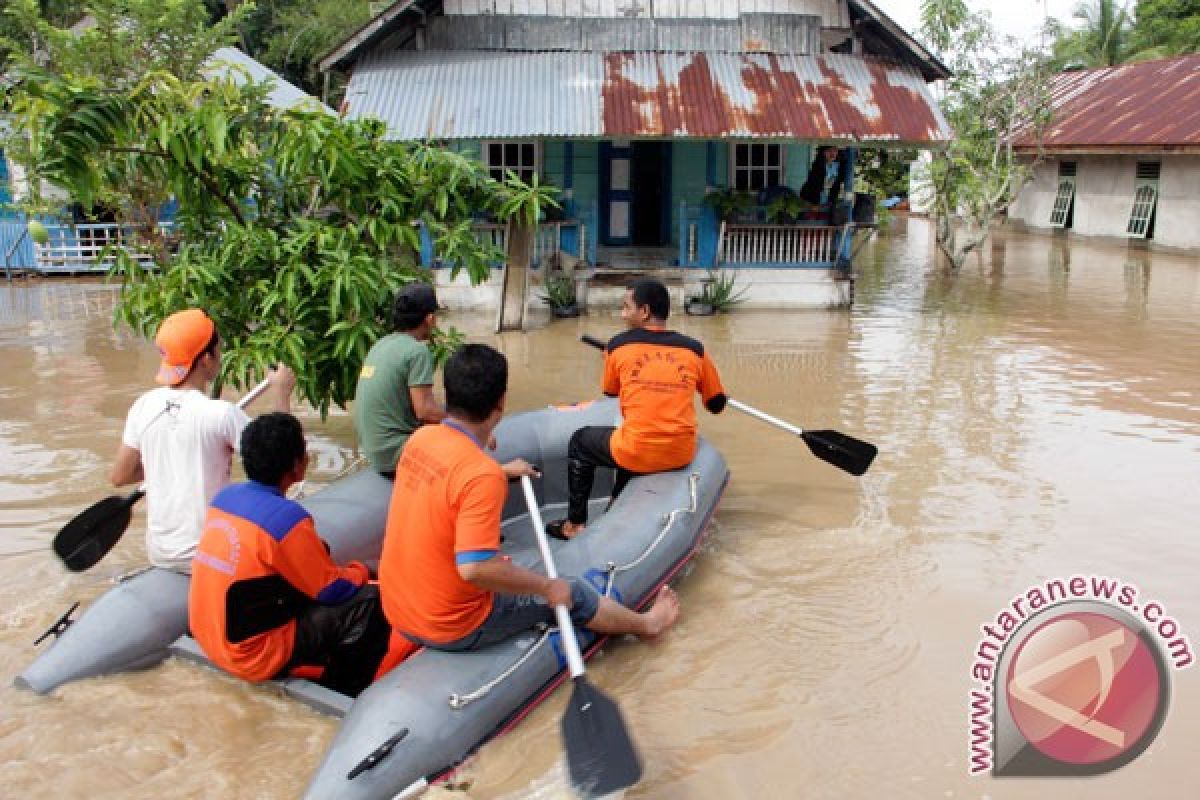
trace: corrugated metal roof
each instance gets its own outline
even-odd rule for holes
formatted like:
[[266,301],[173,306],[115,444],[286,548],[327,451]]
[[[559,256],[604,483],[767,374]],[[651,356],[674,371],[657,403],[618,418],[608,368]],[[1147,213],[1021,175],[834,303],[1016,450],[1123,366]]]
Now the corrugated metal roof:
[[[1041,142],[1044,149],[1103,149],[1107,150],[1200,147],[1200,54],[1176,58],[1130,64],[1100,69],[1062,73],[1054,77],[1051,89],[1053,116]],[[1037,144],[1028,136],[1018,139],[1017,148],[1032,149]]]
[[381,117],[395,139],[468,139],[554,137],[758,138],[927,145],[946,142],[953,136],[916,68],[850,55],[809,56],[718,53],[587,52],[400,51],[369,56],[357,66],[345,96],[350,117]]
[[[215,74],[232,74],[239,85],[243,78],[239,71],[244,69],[246,78],[254,84],[269,84],[267,102],[276,108],[289,109],[298,106],[307,110],[321,110],[332,114],[333,110],[316,98],[282,78],[272,70],[237,48],[223,47],[215,51],[206,61],[205,71]],[[239,70],[229,70],[228,65],[236,66]]]

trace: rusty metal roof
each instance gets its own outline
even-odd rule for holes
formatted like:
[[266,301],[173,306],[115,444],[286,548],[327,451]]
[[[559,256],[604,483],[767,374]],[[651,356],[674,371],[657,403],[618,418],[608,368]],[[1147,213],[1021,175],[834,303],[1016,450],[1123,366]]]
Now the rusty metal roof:
[[[1200,147],[1200,54],[1175,58],[1129,64],[1099,69],[1061,73],[1054,78],[1052,86],[1053,117],[1043,137],[1042,148],[1051,151],[1074,151],[1169,150]],[[1018,140],[1017,149],[1030,150],[1037,146],[1027,135]]]
[[815,56],[760,54],[621,52],[399,51],[368,56],[357,66],[345,96],[350,117],[376,116],[385,121],[392,139],[503,139],[539,137],[607,138],[624,137],[712,139],[747,138],[927,146],[945,143],[953,135],[916,68],[864,57],[830,54]]

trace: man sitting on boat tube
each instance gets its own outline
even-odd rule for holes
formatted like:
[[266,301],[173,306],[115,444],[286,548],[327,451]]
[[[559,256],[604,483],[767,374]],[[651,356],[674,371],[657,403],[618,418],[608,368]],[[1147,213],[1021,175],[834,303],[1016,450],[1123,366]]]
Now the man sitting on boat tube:
[[368,567],[357,561],[338,567],[317,534],[312,517],[302,506],[284,496],[290,486],[304,479],[309,461],[302,426],[293,415],[278,412],[264,415],[249,423],[241,436],[242,461],[249,481],[224,488],[213,500],[193,563],[189,600],[189,622],[192,635],[213,663],[234,675],[255,682],[299,673],[343,694],[357,696],[375,677],[388,648],[391,631],[382,612],[377,587],[368,584]]
[[[389,511],[379,574],[383,608],[393,628],[414,643],[452,652],[485,647],[544,623],[554,624],[554,605],[567,605],[575,623],[600,633],[657,637],[675,623],[680,609],[673,591],[664,586],[651,609],[641,614],[599,594],[579,578],[554,579],[517,565],[500,554],[502,513],[508,490],[506,471],[487,453],[486,444],[504,412],[508,371],[505,356],[485,344],[468,344],[451,357],[443,370],[448,417],[441,424],[418,428],[401,452]],[[536,475],[536,470],[522,460],[510,462],[509,474]]]
[[355,426],[363,453],[374,470],[392,481],[399,454],[410,435],[422,424],[435,424],[446,416],[433,394],[434,360],[427,343],[436,327],[437,300],[434,288],[426,283],[411,283],[401,288],[393,299],[393,332],[376,341],[366,356],[358,379],[353,409]]
[[611,339],[605,349],[602,389],[605,394],[619,397],[623,423],[618,427],[588,426],[575,431],[568,445],[568,517],[546,524],[547,534],[562,539],[570,539],[585,529],[596,467],[616,468],[617,476],[614,498],[633,475],[680,469],[694,460],[697,443],[697,420],[692,398],[699,391],[706,408],[714,415],[723,411],[728,401],[716,367],[699,341],[664,328],[671,308],[668,289],[660,281],[646,277],[631,283],[625,293],[620,314],[629,329]]

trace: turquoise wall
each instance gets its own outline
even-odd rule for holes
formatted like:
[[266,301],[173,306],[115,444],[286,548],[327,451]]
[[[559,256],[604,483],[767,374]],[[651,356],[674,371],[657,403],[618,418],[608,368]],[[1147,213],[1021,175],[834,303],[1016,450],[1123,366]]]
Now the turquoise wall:
[[[806,181],[815,149],[812,145],[784,143],[784,181],[787,186],[798,191]],[[716,167],[717,186],[722,187],[728,186],[730,177],[731,157],[731,144],[727,142],[715,142],[717,160]]]
[[[682,201],[696,206],[702,203],[708,184],[708,157],[709,143],[700,141],[677,141],[672,148],[671,225],[671,244],[679,244],[679,208]],[[574,206],[577,214],[586,214],[594,207],[599,212],[599,142],[595,140],[579,140],[574,142],[571,162]],[[798,191],[807,177],[814,149],[810,144],[784,144],[785,184]],[[544,140],[542,153],[543,179],[557,186],[565,188],[566,152],[567,143],[562,140]],[[731,143],[719,140],[713,143],[715,187],[723,187],[729,184]],[[451,148],[458,153],[477,158],[481,156],[481,141],[454,141]]]

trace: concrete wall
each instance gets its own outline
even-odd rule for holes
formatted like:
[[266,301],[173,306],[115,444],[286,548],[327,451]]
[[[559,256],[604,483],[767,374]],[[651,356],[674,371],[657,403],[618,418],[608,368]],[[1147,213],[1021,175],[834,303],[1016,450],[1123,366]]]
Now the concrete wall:
[[[1140,161],[1159,161],[1161,165],[1158,202],[1151,241],[1162,246],[1200,250],[1200,156],[1184,155],[1102,156],[1080,155],[1061,158],[1077,164],[1076,191],[1071,232],[1080,235],[1124,238],[1134,197],[1136,164]],[[1051,229],[1050,217],[1057,190],[1059,159],[1051,159],[1036,167],[1033,181],[1022,192],[1010,210],[1010,219],[1034,229]]]

